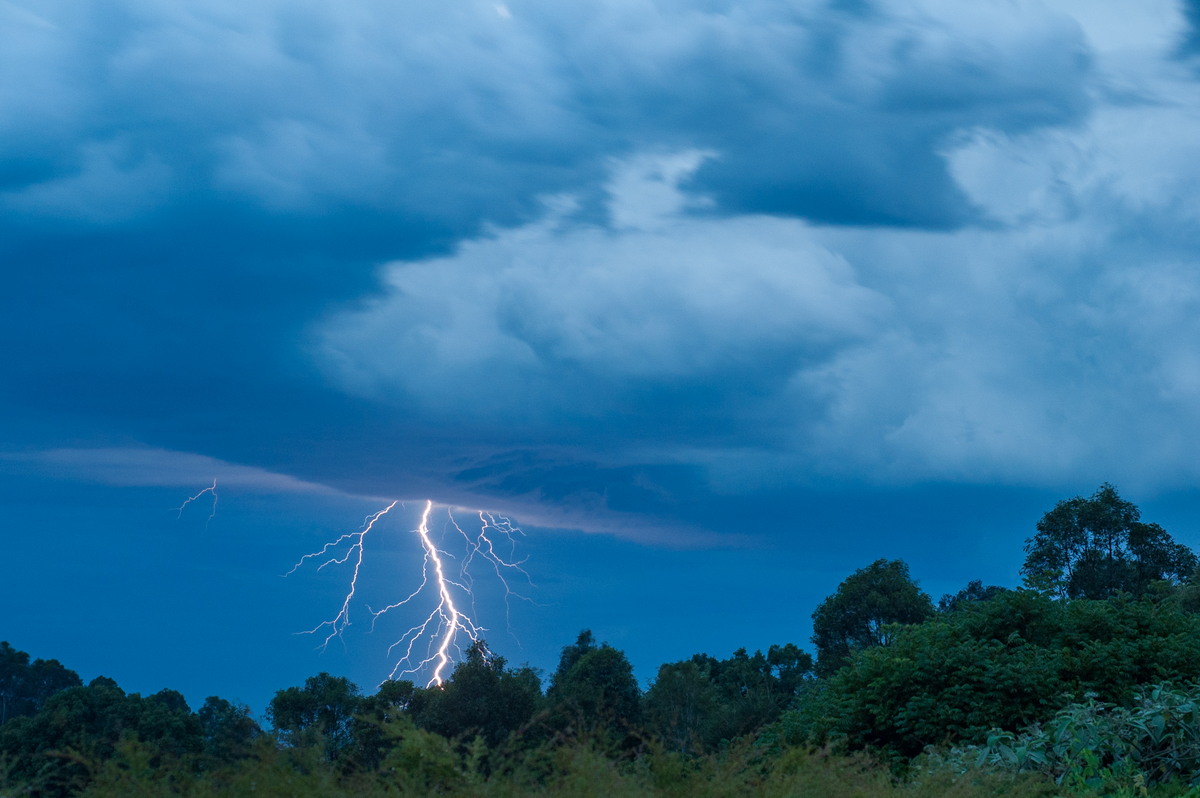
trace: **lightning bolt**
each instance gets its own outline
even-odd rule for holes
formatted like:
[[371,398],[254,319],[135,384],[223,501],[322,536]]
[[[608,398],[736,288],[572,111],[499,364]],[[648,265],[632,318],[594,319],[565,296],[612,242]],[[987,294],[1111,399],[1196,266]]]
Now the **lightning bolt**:
[[[511,589],[505,574],[516,570],[533,586],[529,576],[515,556],[516,537],[525,534],[507,518],[478,510],[480,532],[470,535],[455,518],[452,508],[446,507],[446,530],[457,532],[465,547],[465,554],[460,560],[437,543],[431,530],[431,520],[436,504],[426,499],[417,527],[412,532],[419,540],[423,556],[420,583],[408,596],[377,611],[367,605],[373,631],[380,617],[429,595],[434,608],[388,647],[388,657],[402,650],[388,678],[415,674],[427,669],[430,674],[427,686],[439,685],[444,681],[447,668],[468,643],[478,643],[485,628],[475,621],[472,566],[478,559],[487,562],[505,591],[506,617],[511,615],[510,598],[532,601],[528,597]],[[353,561],[347,592],[336,616],[301,634],[326,634],[318,648],[325,649],[334,638],[342,639],[346,628],[351,625],[350,614],[358,592],[367,538],[379,521],[399,504],[398,499],[368,518],[359,532],[344,534],[315,551],[300,558],[285,576],[289,576],[313,560],[323,560],[316,570],[332,565],[346,565]],[[447,566],[448,559],[460,561],[456,575]],[[470,613],[464,607],[464,596],[470,601]]]
[[371,532],[377,521],[391,511],[399,501],[394,501],[384,509],[368,517],[360,532],[344,534],[336,540],[326,544],[320,551],[304,555],[285,576],[289,576],[311,559],[323,556],[331,549],[335,549],[348,539],[353,541],[342,558],[332,556],[318,567],[318,572],[331,564],[345,564],[352,556],[355,560],[348,590],[339,612],[330,620],[324,621],[304,634],[316,634],[328,626],[329,630],[320,647],[324,650],[335,637],[342,638],[344,631],[350,624],[350,606],[357,592],[359,576],[364,557],[364,542],[367,534]]
[[214,479],[212,485],[185,500],[177,509],[177,519],[182,517],[183,510],[190,504],[196,501],[206,494],[211,494],[212,498],[212,503],[211,510],[205,525],[206,529],[215,516],[217,509],[218,500],[217,485],[217,480]]

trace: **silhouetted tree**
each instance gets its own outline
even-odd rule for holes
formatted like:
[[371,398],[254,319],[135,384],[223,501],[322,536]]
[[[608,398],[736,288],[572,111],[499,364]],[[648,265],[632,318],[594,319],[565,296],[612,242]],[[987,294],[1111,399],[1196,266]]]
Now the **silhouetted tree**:
[[29,653],[15,649],[6,641],[0,643],[0,726],[11,718],[36,714],[50,696],[64,689],[83,684],[77,674],[61,665],[57,660],[38,659],[31,662]]
[[1036,534],[1025,542],[1027,555],[1022,571],[1026,586],[1066,598],[1104,598],[1123,591],[1138,596],[1145,595],[1154,581],[1184,582],[1197,569],[1197,556],[1187,547],[1175,542],[1160,525],[1141,523],[1138,507],[1120,497],[1113,485],[1105,483],[1089,498],[1078,496],[1060,502],[1038,522]]
[[771,646],[765,656],[760,650],[751,655],[741,648],[725,661],[699,653],[687,661],[662,666],[654,683],[644,696],[646,726],[672,749],[685,752],[715,749],[722,743],[750,733],[775,720],[794,697],[800,684],[812,673],[812,658],[793,644]]
[[505,659],[491,654],[483,641],[478,641],[467,650],[465,659],[456,666],[450,677],[443,685],[416,691],[411,702],[411,716],[418,726],[451,738],[479,735],[491,746],[495,746],[530,721],[542,698],[540,681],[535,671],[527,667],[514,670],[507,669]]
[[1155,598],[1060,601],[1031,590],[1009,590],[986,601],[970,601],[956,611],[938,614],[926,622],[897,627],[890,644],[866,649],[829,678],[820,680],[820,689],[801,697],[784,725],[797,735],[787,741],[819,746],[837,740],[856,748],[881,748],[904,757],[916,756],[928,745],[985,741],[990,729],[1014,730],[1049,718],[1056,709],[1091,692],[1101,701],[1128,704],[1137,686],[1167,681],[1188,682],[1200,677],[1200,616],[1177,610]]
[[990,600],[1003,593],[1008,591],[1008,588],[994,585],[985,586],[981,580],[972,580],[966,587],[954,594],[944,594],[939,601],[937,608],[939,612],[951,612],[962,608],[970,602]]
[[637,722],[640,711],[640,692],[630,664],[624,653],[607,644],[597,645],[590,630],[583,630],[575,643],[563,649],[559,664],[546,696],[559,719],[571,719],[585,727],[591,728],[626,729]]
[[236,705],[221,697],[209,696],[197,713],[203,739],[204,752],[213,762],[228,763],[249,755],[255,741],[262,733],[259,726],[250,715],[249,707]]
[[847,663],[854,652],[887,642],[890,634],[887,627],[892,624],[910,624],[922,622],[933,614],[932,601],[910,577],[907,564],[900,560],[880,559],[846,578],[838,587],[836,592],[824,600],[813,613],[813,641],[817,650],[817,673],[823,676],[831,674]]
[[655,734],[672,750],[688,753],[704,750],[712,744],[714,719],[720,714],[722,696],[719,688],[712,679],[708,663],[701,654],[691,660],[661,665],[657,677],[645,695],[645,716],[648,730]]
[[277,692],[268,706],[267,716],[284,742],[295,745],[310,735],[317,735],[324,740],[326,753],[332,759],[336,758],[353,744],[355,717],[363,707],[363,700],[356,685],[344,677],[336,677],[324,672],[307,679],[303,687],[291,687]]
[[148,765],[156,767],[202,751],[203,745],[201,724],[178,692],[168,689],[144,699],[137,694],[127,694],[110,679],[98,678],[87,686],[70,687],[51,696],[37,714],[14,719],[0,728],[0,758],[9,757],[14,765],[14,776],[40,785],[39,794],[52,796],[73,794],[90,780],[90,772],[76,760],[61,754],[68,753],[102,762],[112,757],[122,739],[131,738],[142,742],[150,755]]

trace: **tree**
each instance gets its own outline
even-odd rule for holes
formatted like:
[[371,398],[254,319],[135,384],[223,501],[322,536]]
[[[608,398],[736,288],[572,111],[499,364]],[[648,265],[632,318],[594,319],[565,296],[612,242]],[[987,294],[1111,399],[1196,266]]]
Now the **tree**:
[[278,691],[268,706],[267,717],[286,742],[296,744],[307,735],[318,735],[324,739],[326,754],[331,759],[335,759],[353,743],[355,717],[362,707],[362,700],[357,686],[344,677],[336,677],[324,672],[306,680],[304,687],[293,687]]
[[204,743],[204,752],[214,763],[228,763],[249,755],[255,740],[260,736],[261,730],[250,714],[249,708],[244,705],[235,705],[227,700],[216,696],[209,696],[197,714],[201,727]]
[[703,654],[697,654],[687,661],[662,666],[654,683],[645,695],[644,704],[648,729],[660,737],[669,748],[686,753],[701,750],[714,750],[723,743],[748,734],[775,720],[795,696],[802,682],[811,674],[812,658],[793,644],[771,646],[765,656],[760,650],[751,655],[744,649],[737,650],[730,659],[722,660]]
[[0,759],[9,758],[13,765],[13,775],[26,781],[41,784],[38,794],[52,796],[75,794],[91,779],[90,771],[76,757],[99,761],[111,760],[122,741],[137,740],[144,744],[148,766],[156,768],[200,752],[204,748],[201,724],[179,693],[168,689],[144,699],[137,694],[127,694],[110,679],[99,677],[87,686],[72,686],[51,696],[36,714],[14,719],[0,728]]
[[0,643],[0,726],[11,718],[32,715],[39,711],[49,697],[65,688],[82,685],[78,675],[55,660],[38,659],[30,662],[30,655],[13,647],[6,641]]
[[990,600],[1009,590],[1005,587],[993,585],[985,586],[981,580],[971,580],[967,586],[955,594],[944,594],[938,603],[937,608],[939,612],[952,612],[963,608],[970,602]]
[[540,679],[530,667],[508,670],[505,659],[491,654],[483,641],[478,641],[467,650],[465,659],[456,666],[449,679],[442,685],[414,692],[409,712],[417,726],[450,738],[480,735],[489,746],[495,747],[530,721],[542,698]]
[[1190,682],[1200,676],[1200,615],[1173,609],[1170,602],[1121,596],[1105,600],[1058,601],[1032,590],[1011,590],[986,601],[974,601],[953,612],[940,613],[924,623],[898,627],[890,644],[861,651],[851,662],[798,701],[796,711],[787,713],[781,724],[796,733],[786,741],[820,745],[841,739],[851,748],[874,748],[905,757],[916,756],[928,745],[984,742],[992,728],[1014,731],[1051,717],[1057,709],[1090,693],[1102,701],[1127,703],[1141,684]]
[[660,666],[657,677],[646,694],[644,703],[647,728],[656,735],[672,750],[688,753],[707,748],[713,736],[711,732],[712,720],[719,712],[721,699],[719,689],[713,681],[707,668],[694,659]]
[[838,587],[836,592],[824,600],[813,613],[813,641],[817,650],[817,674],[823,676],[830,675],[847,663],[854,652],[888,642],[892,634],[888,625],[921,623],[933,614],[932,601],[910,577],[907,564],[900,560],[880,559],[848,576]]
[[1175,542],[1162,526],[1141,522],[1138,507],[1120,497],[1113,485],[1105,483],[1089,498],[1078,496],[1060,502],[1037,523],[1037,533],[1024,545],[1027,556],[1022,569],[1026,586],[1066,598],[1104,598],[1124,591],[1139,596],[1145,595],[1155,581],[1186,582],[1197,568],[1197,556],[1187,547]]
[[378,770],[386,756],[396,747],[398,737],[407,732],[416,730],[409,712],[413,705],[415,697],[420,691],[411,680],[399,680],[389,679],[382,683],[375,694],[361,699],[356,716],[351,726],[353,741],[353,748],[342,752],[343,759],[352,761],[354,766],[365,771]]
[[640,708],[640,692],[630,664],[624,653],[607,644],[597,645],[590,630],[583,630],[575,644],[564,648],[557,668],[546,696],[560,719],[572,719],[586,727],[616,729],[627,728],[638,720]]

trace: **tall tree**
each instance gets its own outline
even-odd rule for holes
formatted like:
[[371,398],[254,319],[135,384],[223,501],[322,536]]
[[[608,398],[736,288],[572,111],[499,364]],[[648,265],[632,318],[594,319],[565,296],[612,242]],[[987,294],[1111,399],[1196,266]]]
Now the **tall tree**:
[[670,749],[686,753],[706,750],[716,736],[713,732],[714,720],[721,712],[721,690],[712,679],[710,664],[703,655],[697,655],[691,660],[660,665],[657,677],[644,697],[645,715],[648,729],[662,740]]
[[1167,681],[1182,683],[1200,678],[1200,616],[1176,610],[1155,597],[1060,601],[1041,593],[1022,589],[1003,592],[986,601],[970,601],[952,612],[939,613],[927,622],[899,627],[890,643],[863,651],[837,673],[819,683],[819,688],[801,696],[784,724],[786,741],[820,746],[837,740],[854,748],[877,747],[908,758],[917,755],[928,745],[984,742],[992,728],[1015,731],[1033,722],[1044,721],[1073,699],[1092,693],[1100,700],[1128,706],[1138,686]]
[[1009,590],[1005,587],[993,585],[984,585],[982,581],[977,579],[969,582],[967,586],[955,594],[944,594],[938,603],[937,608],[939,612],[952,612],[964,608],[972,602],[991,600]]
[[204,752],[213,762],[227,763],[249,755],[255,740],[261,734],[261,730],[250,714],[249,706],[235,704],[216,696],[209,696],[196,714],[201,726],[204,743]]
[[623,729],[636,722],[640,713],[640,692],[630,664],[624,653],[606,643],[597,646],[590,630],[583,630],[573,645],[564,647],[558,668],[553,676],[547,697],[559,719],[570,719],[582,725],[596,728]]
[[38,659],[31,662],[29,653],[15,649],[6,641],[0,643],[0,726],[11,718],[32,715],[39,711],[49,697],[69,687],[79,686],[83,683],[75,672],[64,667],[59,661]]
[[656,680],[644,697],[647,727],[673,749],[679,751],[714,750],[724,742],[746,735],[775,720],[795,696],[802,682],[811,675],[812,658],[793,644],[771,646],[765,656],[760,650],[751,655],[741,648],[725,661],[699,653],[687,661],[660,666]]
[[465,660],[458,664],[445,684],[414,692],[409,709],[413,721],[420,727],[451,738],[479,735],[492,747],[497,745],[530,721],[542,698],[540,679],[531,668],[508,669],[504,658],[491,654],[482,640],[468,648]]
[[73,752],[97,761],[111,759],[122,739],[132,738],[144,743],[151,757],[148,763],[151,768],[202,751],[204,741],[200,719],[190,711],[182,696],[174,690],[165,690],[145,698],[137,694],[127,694],[111,679],[97,678],[87,686],[76,686],[54,693],[36,714],[13,719],[0,728],[0,760],[9,759],[15,777],[40,784],[37,794],[46,796],[75,795],[92,778],[89,769],[70,757],[61,756],[63,752]]
[[355,717],[363,707],[363,700],[356,685],[344,677],[335,677],[325,672],[307,679],[303,687],[291,687],[278,691],[268,706],[267,716],[283,739],[290,743],[298,742],[307,735],[318,735],[324,739],[326,753],[332,760],[352,746]]
[[1066,598],[1104,598],[1124,591],[1139,596],[1144,595],[1155,581],[1185,582],[1197,568],[1197,556],[1187,547],[1175,542],[1161,525],[1142,523],[1138,507],[1120,497],[1115,487],[1105,482],[1090,498],[1078,496],[1059,502],[1038,521],[1036,534],[1025,542],[1027,556],[1022,569],[1026,586]]
[[900,560],[880,559],[848,576],[838,587],[836,592],[824,600],[813,613],[813,642],[818,650],[817,673],[822,676],[830,675],[847,663],[854,652],[888,642],[890,634],[888,625],[920,623],[933,615],[932,601],[910,577],[907,564]]

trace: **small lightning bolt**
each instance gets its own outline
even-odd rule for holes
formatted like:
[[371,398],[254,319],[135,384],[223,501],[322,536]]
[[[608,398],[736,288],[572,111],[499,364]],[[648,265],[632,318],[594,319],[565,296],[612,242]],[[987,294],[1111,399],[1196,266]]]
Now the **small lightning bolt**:
[[[467,587],[468,594],[472,596],[473,578],[469,569],[476,555],[480,555],[491,564],[497,578],[505,591],[506,617],[511,632],[511,604],[509,599],[514,597],[531,602],[530,598],[512,590],[504,576],[502,569],[520,572],[527,583],[532,583],[528,573],[521,567],[527,559],[515,560],[516,536],[526,534],[508,518],[483,511],[477,511],[480,523],[480,533],[473,538],[465,532],[455,519],[452,512],[448,508],[447,513],[450,525],[463,537],[467,544],[467,555],[460,566],[460,575]],[[495,542],[489,534],[493,529],[507,540],[509,551],[507,559],[496,551]]]
[[188,505],[196,501],[206,494],[211,494],[212,498],[212,503],[211,510],[205,525],[206,529],[215,516],[218,504],[217,481],[218,480],[214,479],[212,485],[185,500],[177,509],[177,518],[181,518],[184,510]]
[[377,521],[392,510],[399,501],[394,501],[384,509],[368,517],[360,532],[344,534],[336,540],[326,544],[321,550],[303,556],[285,576],[289,576],[302,566],[308,560],[325,555],[331,548],[335,549],[346,540],[354,540],[342,558],[332,556],[318,567],[318,571],[331,564],[345,564],[353,555],[355,558],[349,588],[339,612],[333,619],[324,622],[304,633],[315,634],[328,626],[329,632],[321,644],[322,649],[326,648],[334,637],[341,637],[346,627],[350,625],[350,606],[357,592],[359,576],[364,556],[364,543],[366,535],[373,529]]
[[[532,587],[529,575],[521,566],[525,561],[515,559],[516,536],[525,534],[506,517],[479,511],[480,530],[477,535],[468,534],[455,519],[451,508],[446,508],[446,528],[456,530],[467,546],[456,575],[449,573],[446,560],[455,558],[435,542],[429,525],[436,504],[426,499],[417,528],[413,530],[420,542],[423,555],[421,583],[406,597],[377,611],[366,608],[372,617],[371,630],[382,616],[432,592],[434,607],[423,620],[410,628],[388,648],[389,657],[398,649],[404,650],[387,678],[413,674],[429,668],[430,676],[427,686],[440,685],[450,664],[468,642],[477,643],[486,629],[474,620],[473,578],[470,569],[477,558],[487,561],[504,589],[506,608],[513,596],[530,602],[527,597],[511,589],[505,577],[505,572],[518,571]],[[316,634],[328,630],[319,648],[324,649],[336,637],[341,639],[350,622],[351,607],[358,592],[367,534],[400,502],[394,500],[386,508],[367,518],[360,532],[344,534],[318,551],[303,556],[285,576],[292,574],[311,560],[325,558],[318,567],[318,571],[329,565],[353,563],[348,589],[339,611],[334,617],[303,633]],[[463,595],[471,601],[471,614],[461,607]],[[500,547],[506,554],[497,549],[498,537],[503,537]]]

